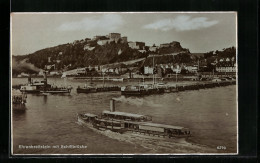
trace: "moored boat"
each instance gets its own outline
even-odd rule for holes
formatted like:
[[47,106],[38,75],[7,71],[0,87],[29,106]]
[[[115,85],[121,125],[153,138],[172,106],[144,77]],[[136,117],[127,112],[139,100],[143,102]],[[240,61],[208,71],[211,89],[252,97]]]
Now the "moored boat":
[[27,97],[26,93],[22,93],[17,90],[12,90],[12,106],[13,110],[25,110],[26,106],[25,108],[25,104],[27,101],[26,102]]
[[86,85],[83,87],[78,86],[77,91],[77,93],[92,93],[101,92],[116,91],[120,91],[120,87],[116,86],[112,86],[98,87],[91,85],[88,86]]
[[43,91],[45,89],[51,88],[51,85],[47,83],[47,79],[45,76],[44,80],[40,81],[33,81],[29,75],[28,79],[28,83],[24,85],[21,85],[20,87],[20,91],[26,93],[40,93],[40,91]]
[[153,94],[157,94],[164,93],[164,88],[158,88],[153,84],[142,84],[138,85],[134,85],[136,86],[130,85],[122,87],[121,88],[121,95],[136,96],[148,95]]

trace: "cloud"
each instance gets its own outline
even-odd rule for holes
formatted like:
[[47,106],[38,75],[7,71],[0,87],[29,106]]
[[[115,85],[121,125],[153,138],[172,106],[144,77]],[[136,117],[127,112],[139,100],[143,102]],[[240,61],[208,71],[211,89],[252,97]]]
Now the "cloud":
[[105,14],[107,15],[98,16],[94,16],[85,18],[79,21],[75,21],[63,23],[57,28],[62,31],[70,31],[83,30],[88,31],[95,30],[114,31],[124,24],[124,21],[120,15],[112,14]]
[[167,31],[174,29],[177,31],[182,31],[197,30],[210,27],[218,23],[219,22],[215,20],[209,21],[208,18],[204,17],[198,17],[192,18],[189,16],[181,15],[183,16],[178,16],[174,19],[165,19],[157,21],[147,25],[143,26],[143,28],[150,29],[158,30]]

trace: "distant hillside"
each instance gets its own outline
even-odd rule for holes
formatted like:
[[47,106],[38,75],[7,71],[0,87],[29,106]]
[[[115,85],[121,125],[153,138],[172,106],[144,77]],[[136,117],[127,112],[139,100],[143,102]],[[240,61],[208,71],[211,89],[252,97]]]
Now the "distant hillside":
[[46,65],[55,65],[55,69],[60,70],[67,70],[74,69],[80,67],[85,67],[97,65],[105,65],[114,63],[123,62],[134,60],[142,58],[146,58],[142,65],[151,66],[153,62],[152,58],[147,56],[154,54],[158,56],[155,59],[155,64],[170,63],[196,63],[199,58],[207,60],[208,63],[217,58],[226,57],[235,57],[236,53],[236,48],[234,47],[227,48],[220,51],[211,51],[206,53],[198,54],[192,54],[189,50],[182,47],[179,42],[175,41],[169,42],[171,43],[161,44],[159,48],[155,46],[151,47],[144,46],[144,49],[139,50],[130,48],[128,43],[119,41],[116,43],[113,41],[102,45],[100,42],[102,42],[102,38],[98,43],[98,39],[94,40],[87,38],[83,40],[77,40],[72,43],[69,43],[43,49],[42,49],[30,54],[21,56],[12,56],[13,60],[13,74],[18,74],[22,72],[29,73],[37,73],[40,69],[44,69]]
[[[72,43],[63,44],[53,47],[43,49],[27,55],[21,56],[12,56],[18,62],[26,59],[26,63],[30,63],[38,68],[43,69],[45,65],[50,64],[55,64],[56,68],[60,70],[69,65],[69,69],[73,69],[79,67],[85,67],[91,65],[101,65],[127,61],[146,57],[150,54],[149,47],[145,47],[146,51],[142,53],[136,49],[130,48],[127,43],[119,43],[111,42],[102,46],[98,44],[96,40],[91,40],[87,38],[83,40],[77,40]],[[178,42],[174,47],[164,47],[157,50],[157,53],[161,54],[178,52],[186,50],[182,48]],[[51,62],[47,62],[49,57]]]

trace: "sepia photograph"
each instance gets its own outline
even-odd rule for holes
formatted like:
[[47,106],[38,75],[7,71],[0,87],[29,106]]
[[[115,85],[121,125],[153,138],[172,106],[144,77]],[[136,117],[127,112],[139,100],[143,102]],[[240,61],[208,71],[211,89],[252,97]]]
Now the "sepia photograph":
[[238,125],[237,26],[237,12],[93,12],[57,13],[39,12],[13,12],[10,16],[10,33],[11,97],[10,118],[11,138],[11,156],[36,155],[202,155],[238,155]]

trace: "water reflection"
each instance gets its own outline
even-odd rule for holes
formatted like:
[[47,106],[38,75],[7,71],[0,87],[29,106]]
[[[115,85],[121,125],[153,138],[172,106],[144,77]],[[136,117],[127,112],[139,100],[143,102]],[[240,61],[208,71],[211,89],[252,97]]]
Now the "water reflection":
[[24,121],[26,116],[26,111],[27,109],[25,105],[24,109],[13,109],[13,113],[12,111],[13,115],[13,121]]
[[48,103],[47,102],[47,96],[44,96],[44,104]]

